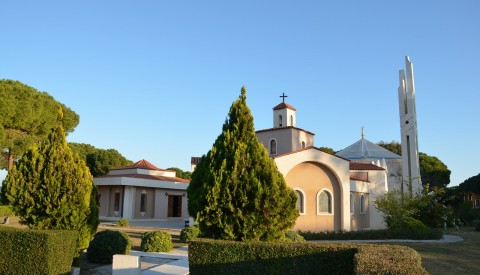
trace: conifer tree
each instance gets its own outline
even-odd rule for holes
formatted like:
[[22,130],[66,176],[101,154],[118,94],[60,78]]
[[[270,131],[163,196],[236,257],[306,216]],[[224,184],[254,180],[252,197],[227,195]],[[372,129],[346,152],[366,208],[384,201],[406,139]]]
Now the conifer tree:
[[191,181],[187,191],[189,200],[189,213],[195,218],[203,235],[215,238],[231,240],[277,240],[282,238],[285,232],[293,226],[298,215],[296,207],[296,196],[293,190],[287,187],[285,180],[266,150],[259,142],[254,132],[253,118],[246,102],[246,90],[243,86],[240,97],[232,104],[227,118],[223,126],[223,130],[216,140],[211,150],[201,160],[192,175]]
[[87,247],[98,226],[98,211],[92,177],[84,161],[72,152],[66,141],[65,134],[61,123],[57,123],[45,140],[29,149],[10,171],[3,185],[2,191],[3,199],[12,206],[16,214],[24,219],[30,228],[37,229],[67,229],[79,231],[78,249],[82,249]]

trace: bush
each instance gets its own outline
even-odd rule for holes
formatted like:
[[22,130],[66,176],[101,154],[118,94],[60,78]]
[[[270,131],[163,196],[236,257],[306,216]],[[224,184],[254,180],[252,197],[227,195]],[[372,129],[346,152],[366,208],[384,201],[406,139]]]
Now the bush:
[[304,243],[240,242],[203,239],[194,239],[189,244],[189,265],[191,274],[322,274],[427,274],[421,265],[421,259],[418,253],[411,248],[395,245],[380,245],[325,243]]
[[428,274],[421,264],[421,257],[418,252],[411,248],[397,245],[358,245],[358,253],[356,253],[354,258],[355,274],[403,274],[407,275],[414,274]]
[[305,241],[304,237],[300,235],[297,231],[291,230],[290,230],[286,232],[285,237],[286,241],[289,242],[305,242]]
[[122,218],[116,222],[116,226],[123,227],[128,227],[129,225],[129,224],[128,220],[127,220],[123,218]]
[[14,216],[14,213],[12,207],[8,205],[0,205],[0,217],[9,216]]
[[199,230],[198,226],[190,226],[190,227],[183,228],[180,234],[180,241],[186,243],[184,242],[188,242],[193,239],[198,237],[200,234],[200,228]]
[[167,252],[173,249],[171,235],[161,230],[154,231],[146,232],[141,236],[141,247],[142,251],[149,252]]
[[410,217],[406,217],[401,219],[393,221],[392,221],[389,227],[390,229],[394,229],[413,230],[424,230],[428,229],[428,227],[420,221],[416,219]]
[[307,240],[369,240],[392,239],[402,239],[425,240],[430,240],[434,239],[437,240],[443,238],[443,231],[440,229],[431,229],[427,228],[422,230],[418,229],[416,230],[394,229],[372,230],[351,231],[329,232],[319,232],[303,231],[299,231],[299,234]]
[[104,264],[108,264],[112,263],[113,255],[118,254],[123,254],[127,255],[130,253],[131,245],[131,241],[127,234],[120,231],[115,231],[108,230],[104,231],[98,232],[90,243],[87,252],[87,258],[90,262],[95,263]]
[[76,252],[76,241],[78,237],[78,233],[74,231],[60,230],[41,230],[19,229],[1,226],[0,229],[0,238],[1,242],[0,249],[0,274],[69,274],[72,265],[72,261]]

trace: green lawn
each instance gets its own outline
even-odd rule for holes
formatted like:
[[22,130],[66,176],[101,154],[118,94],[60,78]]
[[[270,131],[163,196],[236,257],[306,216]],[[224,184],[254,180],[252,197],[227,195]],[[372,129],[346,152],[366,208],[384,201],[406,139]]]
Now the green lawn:
[[409,246],[419,252],[422,257],[422,264],[429,273],[434,274],[454,274],[458,275],[462,274],[480,274],[480,231],[474,231],[474,227],[463,227],[458,230],[448,230],[446,234],[459,236],[463,238],[464,242],[452,243],[402,243],[401,245]]

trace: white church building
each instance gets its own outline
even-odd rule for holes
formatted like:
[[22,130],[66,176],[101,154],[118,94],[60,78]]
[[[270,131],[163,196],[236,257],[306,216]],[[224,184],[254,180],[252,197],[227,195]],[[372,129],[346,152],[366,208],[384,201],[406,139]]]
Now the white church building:
[[256,131],[257,137],[275,161],[280,172],[284,175],[287,185],[293,189],[297,196],[297,207],[300,213],[295,225],[294,230],[327,231],[374,229],[385,229],[382,213],[377,210],[374,203],[377,198],[389,191],[398,190],[417,192],[421,190],[418,155],[418,149],[415,106],[415,94],[413,82],[413,67],[408,57],[406,57],[407,75],[401,69],[400,74],[400,83],[398,92],[402,141],[402,157],[381,147],[365,139],[363,131],[361,139],[333,155],[316,148],[314,144],[314,133],[297,127],[296,108],[284,102],[286,95],[282,95],[284,101],[273,108],[273,127]]

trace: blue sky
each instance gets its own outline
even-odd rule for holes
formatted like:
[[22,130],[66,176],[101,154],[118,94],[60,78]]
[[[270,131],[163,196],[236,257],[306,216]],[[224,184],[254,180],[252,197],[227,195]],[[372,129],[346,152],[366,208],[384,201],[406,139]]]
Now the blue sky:
[[92,144],[99,148],[114,148],[133,161],[145,159],[162,168],[175,166],[188,171],[191,156],[200,156],[208,151],[219,134],[231,104],[239,95],[242,85],[247,86],[247,102],[253,113],[256,130],[272,127],[272,107],[281,102],[280,96],[284,91],[288,96],[286,102],[297,108],[297,127],[316,133],[314,145],[343,149],[361,138],[361,127],[365,127],[366,138],[372,142],[400,140],[399,118],[397,100],[398,70],[405,68],[404,55],[409,55],[414,65],[417,99],[419,150],[437,156],[452,170],[451,186],[479,173],[480,99],[480,1],[474,1],[176,1],[6,1],[2,2],[0,54],[0,78],[14,79],[49,93],[81,116],[80,124],[68,137],[68,141]]

